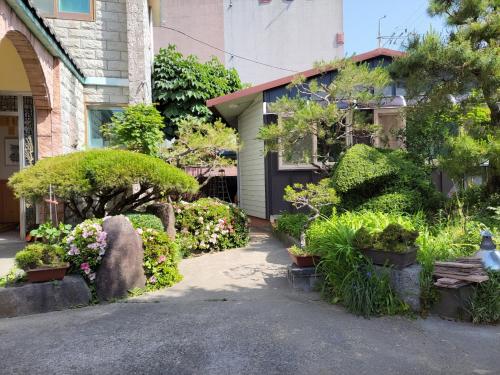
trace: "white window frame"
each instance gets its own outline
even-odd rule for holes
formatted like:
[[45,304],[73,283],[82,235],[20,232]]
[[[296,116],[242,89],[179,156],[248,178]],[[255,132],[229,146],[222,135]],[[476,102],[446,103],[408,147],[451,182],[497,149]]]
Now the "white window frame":
[[124,106],[120,106],[115,104],[101,104],[99,105],[87,105],[86,108],[86,143],[87,147],[93,149],[105,148],[106,146],[101,147],[93,146],[91,143],[91,130],[92,132],[91,125],[92,127],[91,121],[90,110],[101,110],[122,111],[125,109]]
[[40,14],[47,18],[51,18],[71,20],[90,21],[95,21],[95,0],[89,0],[89,13],[79,13],[63,12],[59,11],[59,0],[53,0],[53,13],[47,13],[42,11],[44,10],[39,10]]
[[282,171],[289,170],[317,170],[318,168],[314,163],[317,163],[317,135],[311,135],[312,139],[312,155],[313,159],[313,163],[297,163],[292,163],[285,161],[281,152],[278,153],[278,170]]
[[[382,108],[374,109],[374,123],[376,124],[380,124],[379,117],[379,115],[396,115],[400,118],[401,122],[401,129],[404,129],[406,126],[406,121],[404,117],[401,112],[402,107],[385,107],[387,108]],[[381,142],[379,134],[377,134],[374,138],[374,146],[377,147],[385,147],[385,146],[381,144]]]

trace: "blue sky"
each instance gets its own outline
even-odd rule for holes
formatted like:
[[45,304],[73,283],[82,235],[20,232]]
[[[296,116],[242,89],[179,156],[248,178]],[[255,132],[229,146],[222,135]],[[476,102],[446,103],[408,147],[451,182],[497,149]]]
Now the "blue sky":
[[[373,49],[377,47],[378,19],[386,14],[386,18],[381,21],[381,25],[382,35],[402,34],[406,27],[409,32],[425,33],[431,26],[438,31],[443,31],[444,23],[442,19],[428,16],[426,11],[429,0],[344,0],[344,19],[345,51],[346,55],[365,52]],[[401,49],[401,39],[394,44],[386,44],[386,48]]]

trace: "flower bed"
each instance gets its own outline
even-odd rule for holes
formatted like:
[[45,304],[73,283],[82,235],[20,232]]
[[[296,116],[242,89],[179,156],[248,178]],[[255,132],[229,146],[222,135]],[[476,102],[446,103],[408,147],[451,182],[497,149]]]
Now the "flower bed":
[[225,203],[215,199],[207,198],[203,198],[192,203],[182,202],[175,204],[176,218],[176,228],[179,233],[179,238],[182,248],[183,254],[198,253],[216,251],[245,246],[248,242],[249,237],[248,222],[247,218],[243,211],[234,205]]
[[107,235],[103,230],[102,225],[103,219],[89,219],[76,226],[66,239],[67,255],[67,260],[71,265],[71,271],[75,273],[80,273],[89,283],[93,283],[95,279],[97,270],[103,256],[105,255],[107,243],[106,239]]

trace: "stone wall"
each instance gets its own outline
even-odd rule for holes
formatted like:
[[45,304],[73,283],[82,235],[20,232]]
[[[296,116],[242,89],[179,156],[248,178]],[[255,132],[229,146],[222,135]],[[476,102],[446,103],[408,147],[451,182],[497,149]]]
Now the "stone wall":
[[46,19],[53,28],[58,37],[82,70],[86,77],[99,77],[128,78],[127,29],[126,0],[95,0],[95,21],[87,21],[52,19]]
[[151,103],[151,79],[153,52],[152,49],[152,36],[149,18],[149,12],[147,0],[127,0],[127,9],[128,57],[128,73],[130,96],[130,104],[141,103]]
[[77,150],[84,149],[86,136],[85,115],[83,87],[76,77],[75,78],[64,64],[60,64],[61,88],[61,113],[62,138],[63,150],[63,154]]
[[128,68],[127,23],[127,0],[95,0],[95,21],[88,21],[53,19],[47,19],[62,43],[82,70],[86,78],[109,79],[121,79],[121,86],[108,84],[96,85],[91,84],[84,87],[85,100],[86,104],[100,104],[123,105],[129,102],[127,81],[129,73]]

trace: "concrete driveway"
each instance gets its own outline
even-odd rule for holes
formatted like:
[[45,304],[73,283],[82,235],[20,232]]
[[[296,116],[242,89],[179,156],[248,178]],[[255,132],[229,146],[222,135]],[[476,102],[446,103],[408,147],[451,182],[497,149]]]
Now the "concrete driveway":
[[347,313],[341,308],[321,301],[317,295],[293,291],[288,288],[285,278],[285,269],[288,259],[283,246],[264,232],[253,233],[251,245],[246,248],[184,260],[181,265],[184,280],[172,288],[125,302],[51,313],[0,320],[0,374],[7,374],[230,374],[419,374],[498,374],[500,369],[500,328],[450,322],[434,318],[425,320],[394,317],[363,319]]
[[14,262],[15,254],[25,246],[25,242],[20,240],[18,232],[4,232],[0,234],[0,277],[5,276],[10,270],[14,266]]

